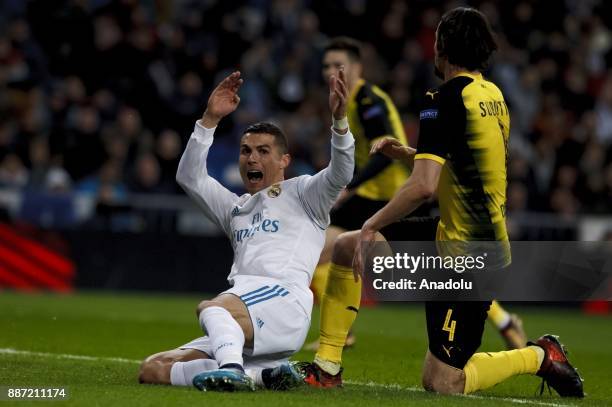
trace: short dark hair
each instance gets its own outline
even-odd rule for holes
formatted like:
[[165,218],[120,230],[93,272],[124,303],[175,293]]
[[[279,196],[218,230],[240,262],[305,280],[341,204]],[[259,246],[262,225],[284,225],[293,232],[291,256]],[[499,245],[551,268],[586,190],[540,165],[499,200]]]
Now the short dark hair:
[[324,52],[333,51],[345,51],[352,60],[360,62],[361,60],[361,43],[353,38],[343,36],[341,37],[336,37],[329,41],[324,50]]
[[440,56],[446,57],[449,63],[470,70],[477,70],[481,71],[487,68],[491,54],[498,48],[489,23],[485,15],[476,9],[464,7],[459,7],[445,13],[442,17],[437,30],[437,50]]
[[266,122],[258,122],[247,127],[243,133],[243,135],[247,133],[260,134],[269,134],[273,136],[276,144],[279,148],[282,155],[288,153],[288,143],[287,138],[280,128],[272,123]]

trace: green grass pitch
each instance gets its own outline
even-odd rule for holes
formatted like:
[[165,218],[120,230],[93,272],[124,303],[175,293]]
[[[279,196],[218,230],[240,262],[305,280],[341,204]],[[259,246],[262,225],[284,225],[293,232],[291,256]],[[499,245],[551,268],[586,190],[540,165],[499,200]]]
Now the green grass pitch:
[[[584,400],[562,399],[555,395],[538,396],[539,378],[526,376],[517,377],[472,397],[444,397],[420,391],[420,370],[427,343],[423,307],[418,304],[407,305],[397,304],[362,309],[356,323],[357,346],[345,352],[345,388],[332,390],[300,389],[288,392],[261,391],[247,394],[202,393],[192,388],[140,385],[136,381],[139,360],[152,353],[173,348],[201,335],[194,310],[199,298],[194,296],[170,296],[134,294],[84,293],[64,296],[50,295],[22,295],[0,291],[0,386],[21,387],[68,387],[71,397],[64,401],[0,401],[0,405],[59,405],[114,406],[118,405],[255,406],[318,406],[329,405],[350,406],[411,405],[447,406],[524,405],[561,406],[612,405],[612,317],[584,316],[576,310],[537,308],[510,308],[522,316],[529,334],[535,336],[544,333],[557,333],[570,350],[570,358],[584,376],[587,396]],[[501,349],[502,343],[496,332],[487,325],[481,350],[492,351]],[[314,309],[309,341],[317,336],[318,309]],[[312,352],[299,352],[294,359],[312,360]]]

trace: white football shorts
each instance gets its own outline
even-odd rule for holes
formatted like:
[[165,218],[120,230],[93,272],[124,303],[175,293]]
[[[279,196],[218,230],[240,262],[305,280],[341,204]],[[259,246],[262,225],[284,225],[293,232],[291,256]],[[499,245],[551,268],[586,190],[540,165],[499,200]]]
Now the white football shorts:
[[[266,279],[255,279],[238,284],[223,293],[236,295],[244,302],[250,315],[254,331],[254,345],[253,350],[245,347],[243,352],[245,368],[259,367],[263,368],[276,366],[284,362],[301,348],[306,338],[310,325],[309,315],[299,303],[295,295],[291,291],[276,280]],[[208,337],[204,336],[196,339],[180,347],[180,349],[197,349],[212,356],[211,345]]]

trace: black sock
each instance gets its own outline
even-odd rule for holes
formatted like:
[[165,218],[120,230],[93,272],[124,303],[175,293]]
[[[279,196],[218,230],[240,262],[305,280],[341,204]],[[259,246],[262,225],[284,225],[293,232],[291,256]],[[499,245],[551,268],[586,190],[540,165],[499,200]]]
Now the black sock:
[[224,366],[220,366],[220,369],[232,369],[242,371],[240,372],[245,373],[243,366],[239,364],[235,363],[230,363],[226,364],[222,365]]

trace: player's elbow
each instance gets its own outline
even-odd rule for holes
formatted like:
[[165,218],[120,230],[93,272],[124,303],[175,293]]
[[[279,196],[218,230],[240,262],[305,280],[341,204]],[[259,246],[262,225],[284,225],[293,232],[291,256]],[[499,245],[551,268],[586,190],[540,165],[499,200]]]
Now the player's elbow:
[[354,163],[348,167],[347,170],[342,173],[341,186],[345,187],[352,181],[354,173]]
[[352,174],[348,174],[350,175],[346,175],[340,180],[339,185],[343,186],[341,187],[343,188],[347,187],[347,185],[351,182],[353,177]]
[[424,201],[428,201],[434,198],[436,193],[436,186],[431,183],[425,181],[425,180],[421,180],[416,182],[416,188],[417,194],[420,199]]

